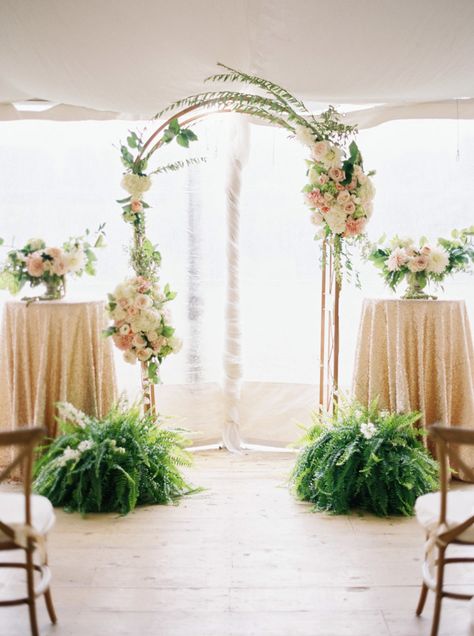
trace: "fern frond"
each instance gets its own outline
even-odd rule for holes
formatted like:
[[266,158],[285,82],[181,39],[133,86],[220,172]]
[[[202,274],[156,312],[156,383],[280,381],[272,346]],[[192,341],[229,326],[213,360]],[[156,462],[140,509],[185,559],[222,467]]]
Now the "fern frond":
[[184,160],[180,160],[157,168],[149,173],[151,175],[156,174],[173,172],[177,171],[182,168],[200,164],[207,161],[207,157],[197,157],[193,158],[188,158]]

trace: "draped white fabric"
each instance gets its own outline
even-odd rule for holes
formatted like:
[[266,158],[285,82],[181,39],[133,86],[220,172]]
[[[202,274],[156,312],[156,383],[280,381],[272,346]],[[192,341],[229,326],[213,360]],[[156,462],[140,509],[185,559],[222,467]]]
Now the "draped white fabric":
[[[297,423],[308,423],[317,393],[320,277],[318,249],[300,191],[305,179],[304,148],[275,128],[251,126],[248,161],[242,169],[240,199],[240,238],[235,244],[240,265],[240,285],[239,320],[227,337],[235,340],[228,363],[241,367],[242,382],[232,404],[232,420],[244,441],[286,444],[301,435]],[[183,352],[167,359],[163,366],[163,382],[157,393],[159,408],[175,422],[195,431],[195,443],[220,440],[230,411],[224,390],[230,391],[225,369],[228,286],[226,191],[229,166],[240,157],[229,136],[230,118],[224,115],[203,123],[197,130],[200,139],[191,154],[208,156],[208,164],[156,179],[150,195],[149,233],[163,253],[163,279],[179,292],[172,308],[178,332],[185,342]],[[131,234],[113,200],[122,196],[119,185],[122,168],[114,145],[135,122],[84,122],[80,123],[14,122],[0,124],[0,207],[0,235],[19,246],[31,236],[43,236],[51,244],[107,221],[107,247],[99,255],[98,276],[70,282],[70,297],[103,298],[129,271],[125,249]],[[377,169],[375,211],[368,230],[373,239],[385,232],[436,237],[474,222],[470,201],[474,200],[474,124],[469,121],[395,121],[361,133],[359,142],[368,168]],[[341,382],[349,387],[362,297],[388,295],[373,266],[359,264],[364,289],[344,286],[342,298]],[[446,283],[443,297],[465,298],[473,316],[472,277],[460,276]],[[125,364],[117,352],[119,387],[133,397],[139,390],[139,369]],[[183,156],[183,151],[166,148],[169,157]],[[0,301],[8,299],[6,292],[0,292]]]
[[191,0],[178,6],[169,0],[40,0],[2,0],[0,7],[0,103],[36,98],[80,108],[149,117],[175,99],[206,89],[203,79],[214,72],[218,61],[267,77],[282,84],[307,101],[339,103],[374,103],[427,102],[474,96],[474,74],[472,70],[474,55],[474,3],[470,0],[419,0],[415,2],[381,2],[377,0],[340,0],[336,3],[314,0]]

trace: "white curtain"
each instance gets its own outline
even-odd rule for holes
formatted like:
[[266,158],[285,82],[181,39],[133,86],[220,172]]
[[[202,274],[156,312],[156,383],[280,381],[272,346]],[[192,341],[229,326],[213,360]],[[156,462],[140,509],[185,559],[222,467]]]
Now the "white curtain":
[[[249,158],[242,170],[239,249],[241,380],[236,420],[244,442],[288,444],[301,434],[298,424],[308,424],[317,397],[320,272],[318,244],[312,240],[313,230],[300,193],[305,180],[305,149],[279,129],[251,126]],[[207,164],[156,179],[149,197],[149,236],[160,245],[163,257],[162,279],[179,292],[172,308],[178,332],[186,343],[181,353],[166,360],[157,394],[160,411],[194,432],[195,443],[220,441],[226,416],[224,360],[226,329],[227,264],[226,191],[230,147],[230,117],[209,118],[198,130],[200,139],[188,155],[207,155]],[[9,244],[21,245],[31,236],[41,236],[53,244],[107,222],[107,246],[99,255],[98,276],[70,282],[69,293],[72,297],[103,298],[129,271],[125,248],[132,233],[120,217],[120,208],[114,201],[122,196],[119,184],[122,170],[115,144],[140,122],[38,122],[0,122],[0,235]],[[474,223],[471,203],[474,199],[474,122],[462,120],[419,120],[390,122],[361,132],[359,142],[367,168],[377,169],[375,212],[369,227],[371,239],[385,233],[438,236]],[[361,301],[364,296],[390,296],[374,268],[355,259],[364,288],[344,287],[342,296],[341,353],[341,385],[350,386]],[[473,316],[472,278],[464,274],[448,282],[440,296],[465,298]],[[120,388],[133,397],[139,392],[139,370],[123,362],[118,351],[116,360]],[[167,158],[182,157],[184,152],[167,147]],[[0,292],[1,301],[8,300],[7,292]]]

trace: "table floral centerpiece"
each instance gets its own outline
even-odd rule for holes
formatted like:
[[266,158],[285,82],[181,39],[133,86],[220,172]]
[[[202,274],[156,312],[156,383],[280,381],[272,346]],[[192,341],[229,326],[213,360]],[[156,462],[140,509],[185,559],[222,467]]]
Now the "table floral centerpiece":
[[6,289],[15,296],[28,283],[33,288],[43,284],[47,288],[43,295],[24,300],[58,300],[65,296],[66,288],[66,277],[69,273],[79,278],[85,273],[89,275],[95,275],[95,262],[97,258],[93,249],[103,246],[104,230],[104,224],[98,228],[93,244],[90,232],[86,230],[83,236],[71,238],[60,246],[47,246],[46,242],[40,238],[30,239],[22,248],[9,250],[5,261],[0,271],[0,289]]
[[436,297],[426,294],[424,290],[428,284],[432,283],[436,286],[440,285],[447,276],[460,272],[469,272],[474,258],[474,226],[460,230],[453,230],[450,239],[438,238],[436,242],[429,243],[427,237],[422,237],[416,245],[412,238],[401,238],[396,236],[385,245],[381,245],[383,239],[376,244],[370,244],[366,250],[366,258],[374,263],[381,271],[381,275],[389,287],[394,291],[403,280],[407,280],[408,286],[403,299],[436,299]]

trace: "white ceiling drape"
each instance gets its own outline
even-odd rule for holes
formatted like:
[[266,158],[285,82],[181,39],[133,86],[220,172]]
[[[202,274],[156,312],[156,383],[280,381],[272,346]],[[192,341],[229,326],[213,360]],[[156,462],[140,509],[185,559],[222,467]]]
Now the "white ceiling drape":
[[180,4],[163,0],[40,0],[1,0],[0,5],[0,117],[6,120],[19,118],[10,103],[31,99],[46,100],[62,106],[32,116],[51,119],[126,118],[148,118],[173,100],[206,89],[203,78],[215,72],[217,61],[275,80],[308,102],[346,104],[420,105],[429,111],[431,102],[443,103],[454,98],[474,97],[474,2],[470,0],[402,0],[395,2],[384,0],[340,0],[336,3],[308,0],[191,0]]

